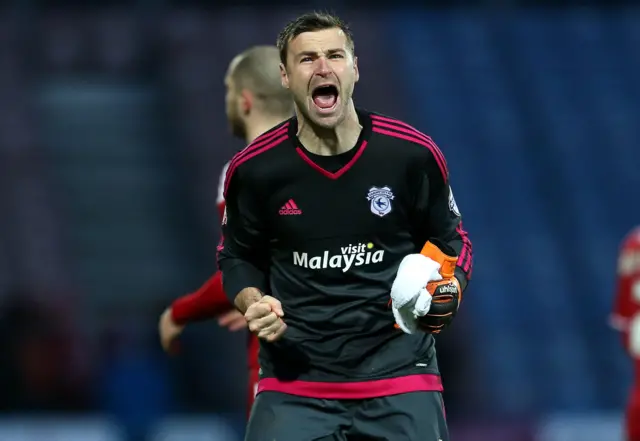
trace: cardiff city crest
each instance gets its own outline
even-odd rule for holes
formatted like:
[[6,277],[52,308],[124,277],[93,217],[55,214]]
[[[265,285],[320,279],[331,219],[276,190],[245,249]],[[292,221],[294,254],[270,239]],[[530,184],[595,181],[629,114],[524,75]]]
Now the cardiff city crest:
[[381,188],[375,187],[370,188],[366,199],[370,201],[370,209],[373,214],[382,217],[386,215],[392,211],[392,201],[394,197],[393,193],[389,187],[387,186]]

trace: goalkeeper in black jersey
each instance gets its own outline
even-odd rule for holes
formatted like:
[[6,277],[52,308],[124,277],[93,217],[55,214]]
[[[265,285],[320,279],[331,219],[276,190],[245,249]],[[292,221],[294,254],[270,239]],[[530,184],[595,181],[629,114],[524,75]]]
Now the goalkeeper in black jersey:
[[225,185],[226,212],[223,218],[223,239],[219,247],[219,265],[222,271],[225,291],[246,318],[250,329],[261,339],[259,388],[246,434],[247,441],[284,441],[370,439],[409,441],[448,441],[433,335],[453,321],[472,270],[472,250],[452,193],[446,160],[431,138],[399,120],[356,108],[351,97],[359,75],[350,31],[338,18],[327,14],[305,14],[286,26],[278,38],[283,85],[291,90],[296,106],[296,116],[261,135],[234,157],[228,168]]

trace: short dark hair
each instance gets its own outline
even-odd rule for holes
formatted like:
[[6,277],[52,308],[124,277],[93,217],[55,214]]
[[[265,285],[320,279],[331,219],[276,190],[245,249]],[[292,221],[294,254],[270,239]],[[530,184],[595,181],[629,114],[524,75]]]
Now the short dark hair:
[[287,53],[289,42],[299,35],[305,32],[312,32],[334,28],[338,28],[342,30],[345,35],[349,49],[354,53],[354,45],[352,33],[348,25],[341,19],[335,15],[325,12],[311,12],[302,15],[291,21],[285,26],[278,36],[276,44],[280,54],[280,59],[282,63],[286,65]]

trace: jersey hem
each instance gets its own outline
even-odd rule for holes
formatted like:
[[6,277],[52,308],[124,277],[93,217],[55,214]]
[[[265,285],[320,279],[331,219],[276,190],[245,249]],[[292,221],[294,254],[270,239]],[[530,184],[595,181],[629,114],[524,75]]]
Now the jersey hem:
[[283,381],[276,378],[264,378],[259,381],[257,393],[268,392],[277,392],[310,398],[327,399],[365,399],[396,395],[413,392],[437,391],[442,392],[443,388],[440,375],[432,374],[416,374],[386,379],[353,382],[319,382],[295,380],[291,381]]

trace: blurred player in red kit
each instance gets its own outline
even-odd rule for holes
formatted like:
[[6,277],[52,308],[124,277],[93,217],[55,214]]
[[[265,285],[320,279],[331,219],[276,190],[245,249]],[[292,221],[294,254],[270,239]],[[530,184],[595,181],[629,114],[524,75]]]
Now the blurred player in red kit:
[[626,441],[640,441],[640,225],[629,233],[623,242],[618,259],[617,272],[617,289],[614,309],[610,319],[611,326],[622,332],[624,345],[626,350],[633,360],[634,364],[634,374],[635,378],[629,399],[626,416]]
[[[230,64],[225,78],[226,94],[226,111],[232,134],[249,143],[265,131],[287,119],[293,114],[293,102],[289,91],[281,85],[279,70],[279,50],[274,46],[255,46],[236,56]],[[186,324],[216,317],[220,325],[234,331],[246,328],[246,319],[231,303],[223,290],[221,273],[217,272],[195,292],[179,298],[162,314],[159,323],[159,332],[162,345],[167,352],[173,352],[175,342],[182,332]],[[258,378],[258,345],[257,338],[251,334],[248,343],[249,385],[248,400],[250,409],[254,399]],[[223,184],[228,166],[227,162],[222,171],[218,190],[217,205],[221,220],[225,207]]]

